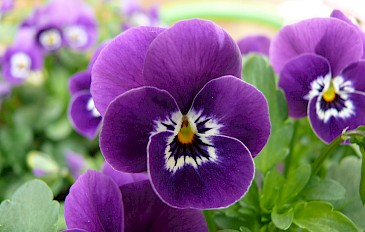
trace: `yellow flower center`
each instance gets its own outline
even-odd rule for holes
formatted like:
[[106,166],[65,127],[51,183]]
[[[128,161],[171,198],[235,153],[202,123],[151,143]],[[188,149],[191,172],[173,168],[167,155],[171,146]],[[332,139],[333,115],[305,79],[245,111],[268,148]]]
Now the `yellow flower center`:
[[336,97],[336,92],[332,82],[331,82],[330,86],[327,91],[323,94],[323,99],[327,102],[332,102]]
[[190,124],[189,123],[188,117],[185,114],[182,119],[181,127],[179,132],[178,135],[178,141],[183,144],[189,144],[193,142],[194,136],[195,134]]

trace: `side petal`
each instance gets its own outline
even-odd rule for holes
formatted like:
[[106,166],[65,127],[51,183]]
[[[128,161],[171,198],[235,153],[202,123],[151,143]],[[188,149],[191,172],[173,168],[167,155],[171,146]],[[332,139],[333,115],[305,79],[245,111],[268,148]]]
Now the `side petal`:
[[365,60],[361,60],[361,61],[354,63],[348,66],[340,75],[340,76],[344,78],[344,80],[349,82],[354,89],[358,91],[365,92]]
[[103,156],[110,165],[117,170],[125,172],[143,172],[147,170],[147,152],[146,150],[150,135],[158,129],[156,123],[157,120],[164,120],[171,117],[173,113],[180,112],[173,98],[168,92],[151,87],[141,87],[127,92],[118,97],[111,103],[106,112],[103,122],[102,130],[100,136],[100,146]]
[[107,44],[101,52],[92,69],[92,75],[91,94],[92,94],[97,108],[102,115],[104,115],[107,107],[117,96],[133,88],[144,86],[142,78],[142,70],[147,50],[151,43],[164,29],[155,27],[136,27],[124,32]]
[[[213,149],[206,151],[210,155],[209,159],[201,159],[193,158],[194,154],[187,149],[175,162],[170,160],[168,140],[175,134],[167,131],[156,134],[151,136],[148,148],[148,169],[152,185],[157,195],[167,204],[173,207],[180,208],[205,209],[210,209],[226,207],[236,202],[243,197],[250,186],[254,175],[254,165],[253,160],[249,151],[239,140],[224,136],[210,136],[209,139]],[[173,170],[171,168],[172,164]]]
[[189,112],[205,117],[211,121],[215,121],[219,128],[216,134],[229,136],[240,140],[249,150],[254,157],[260,152],[266,143],[270,134],[270,122],[267,102],[263,94],[253,86],[241,80],[231,76],[226,76],[208,82],[204,87],[197,95],[194,100],[193,105]]
[[90,232],[109,231],[124,232],[124,211],[123,207],[122,196],[118,187],[112,180],[111,178],[95,171],[89,170],[86,173],[79,177],[72,187],[65,201],[65,219],[68,228],[76,228],[83,229]]
[[196,19],[180,21],[174,25],[163,33],[161,33],[151,45],[148,50],[143,71],[143,75],[146,85],[153,86],[168,91],[177,101],[182,113],[185,115],[191,106],[194,97],[207,82],[213,79],[226,75],[233,75],[237,77],[241,77],[242,64],[240,51],[234,40],[221,28],[212,22]]
[[71,100],[69,108],[69,117],[75,130],[79,133],[89,138],[89,139],[93,139],[98,133],[102,118],[95,108],[93,104],[92,96],[90,95],[89,91],[85,90],[87,91],[82,91],[77,93]]
[[316,18],[302,21],[298,23],[284,27],[274,39],[270,48],[270,60],[276,72],[280,73],[286,63],[291,59],[303,53],[314,53],[324,57],[329,61],[334,77],[344,68],[351,63],[360,59],[363,54],[363,47],[361,38],[357,30],[347,23],[337,19],[331,18]]
[[71,95],[73,95],[80,91],[86,90],[90,90],[91,78],[91,73],[87,71],[81,71],[83,72],[79,72],[70,77],[68,84],[69,84],[69,89],[71,93]]
[[346,105],[351,104],[352,106],[352,110],[347,112],[345,116],[336,116],[338,117],[331,116],[326,122],[318,116],[318,108],[317,104],[321,97],[316,97],[312,99],[309,103],[308,114],[311,126],[318,137],[325,142],[328,143],[332,142],[333,140],[343,132],[343,130],[347,128],[349,130],[355,129],[361,125],[365,125],[365,93],[361,92],[357,93],[353,93],[349,94],[349,98],[347,100],[352,103],[346,103]]
[[119,186],[121,186],[127,184],[144,180],[148,180],[148,176],[147,173],[131,173],[121,172],[116,170],[112,167],[106,162],[105,162],[102,168],[102,173],[112,178],[115,183]]
[[328,61],[324,58],[320,56],[312,54],[302,54],[290,60],[284,67],[280,75],[279,83],[279,87],[283,89],[285,94],[288,105],[289,115],[294,118],[299,118],[307,116],[307,111],[309,98],[309,94],[311,90],[311,83],[318,78],[324,77],[331,72]]
[[190,231],[199,232],[206,232],[208,231],[206,222],[201,211],[190,209],[178,209],[172,208],[165,204],[157,197],[148,181],[144,181],[125,185],[120,188],[123,196],[123,201],[125,209],[125,231],[140,231],[163,232],[186,232]]

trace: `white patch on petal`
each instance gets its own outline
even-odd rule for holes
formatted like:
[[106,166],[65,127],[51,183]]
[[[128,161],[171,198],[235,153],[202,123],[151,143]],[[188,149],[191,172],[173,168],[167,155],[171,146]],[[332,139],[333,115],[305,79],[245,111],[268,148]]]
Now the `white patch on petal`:
[[312,81],[310,85],[311,85],[310,92],[306,95],[304,97],[305,100],[309,100],[315,97],[320,95],[326,91],[327,91],[330,85],[332,77],[330,73],[325,76],[326,77],[321,76],[316,79],[317,80]]
[[14,78],[23,79],[29,76],[30,75],[31,65],[31,58],[26,54],[22,52],[18,52],[18,53],[13,54],[10,59],[10,70],[11,74]]
[[45,49],[49,51],[53,51],[58,49],[60,48],[62,44],[62,40],[60,32],[56,29],[50,29],[45,31],[44,31],[40,34],[39,39],[39,40],[41,44]]
[[84,27],[73,25],[75,26],[69,26],[64,29],[64,32],[70,47],[74,48],[78,48],[82,47],[86,45],[88,41],[88,35],[84,28]]
[[93,98],[90,98],[87,104],[87,110],[90,111],[91,111],[92,116],[94,116],[96,118],[101,116],[101,115],[97,109],[96,110],[95,104],[93,100]]

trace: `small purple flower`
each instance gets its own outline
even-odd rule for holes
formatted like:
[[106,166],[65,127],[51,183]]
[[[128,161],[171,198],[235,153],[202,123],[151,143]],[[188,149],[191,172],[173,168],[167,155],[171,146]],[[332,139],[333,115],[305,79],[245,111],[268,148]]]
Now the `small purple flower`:
[[2,58],[2,69],[4,80],[10,83],[15,85],[23,83],[27,77],[29,77],[33,71],[37,71],[41,69],[43,65],[43,57],[42,52],[38,49],[33,40],[34,32],[31,28],[21,28],[18,32],[14,42],[5,52],[4,56]]
[[141,26],[160,26],[161,24],[159,13],[159,9],[158,6],[154,6],[147,10],[141,7],[141,6],[138,1],[134,0],[124,0],[123,3],[122,13],[123,21],[122,26],[122,30],[126,30],[132,27]]
[[181,232],[189,231],[204,232],[208,231],[207,226],[202,213],[198,210],[186,209],[185,210],[172,208],[163,203],[155,194],[149,182],[147,181],[141,181],[119,186],[108,176],[97,172],[89,170],[79,178],[71,188],[70,192],[65,201],[65,217],[66,223],[69,229],[65,231],[87,231],[92,232],[111,231],[116,232],[145,231],[168,232],[172,231]]
[[280,74],[279,86],[284,90],[288,103],[290,117],[298,118],[308,116],[314,132],[324,141],[328,143],[341,134],[344,129],[354,129],[361,125],[365,125],[365,61],[360,60],[363,56],[363,44],[362,39],[357,29],[348,23],[334,18],[317,18],[303,21],[283,28],[271,44],[270,59],[276,72]]
[[2,0],[0,3],[0,17],[1,19],[1,14],[7,12],[11,11],[13,9],[14,5],[14,0]]
[[270,40],[271,39],[266,36],[262,35],[254,35],[250,36],[247,36],[239,40],[238,41],[237,43],[241,52],[241,54],[245,55],[249,53],[254,52],[262,54],[269,56]]
[[69,117],[72,124],[76,131],[81,134],[91,139],[95,138],[99,130],[102,118],[99,112],[95,107],[93,99],[90,93],[91,77],[91,70],[94,63],[100,52],[105,45],[106,44],[102,44],[95,52],[89,64],[88,70],[78,73],[72,76],[69,80],[69,87],[71,94],[72,98],[69,107]]
[[266,99],[257,89],[241,80],[241,54],[235,41],[221,28],[211,22],[195,19],[180,22],[168,29],[152,27],[138,27],[129,29],[117,37],[105,47],[93,67],[91,91],[96,106],[104,119],[100,139],[100,147],[105,158],[116,170],[128,172],[143,172],[148,171],[154,190],[163,201],[174,207],[203,209],[225,207],[239,200],[250,186],[254,173],[253,158],[259,153],[266,143],[270,132],[270,124]]
[[79,154],[75,153],[71,151],[67,151],[65,154],[66,164],[70,171],[72,176],[75,180],[86,170],[87,164],[83,156]]

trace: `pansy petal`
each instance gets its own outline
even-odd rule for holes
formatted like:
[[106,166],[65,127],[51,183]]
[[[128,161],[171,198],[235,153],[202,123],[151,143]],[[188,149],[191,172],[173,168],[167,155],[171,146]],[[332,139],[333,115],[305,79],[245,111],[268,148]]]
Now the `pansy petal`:
[[125,185],[120,188],[123,196],[123,200],[125,211],[125,232],[134,231],[167,232],[186,232],[190,231],[199,232],[206,232],[208,231],[206,223],[203,215],[201,211],[190,209],[178,209],[172,208],[165,204],[157,197],[148,181],[141,181],[141,182]]
[[101,120],[100,114],[98,113],[93,104],[93,100],[89,92],[90,91],[83,91],[77,93],[71,100],[69,111],[69,116],[71,120],[73,126],[77,132],[91,139],[97,135]]
[[279,87],[283,89],[285,94],[288,105],[289,115],[294,118],[298,118],[305,117],[307,114],[308,102],[310,97],[309,95],[311,88],[311,83],[315,80],[320,77],[324,77],[328,74],[330,74],[330,69],[328,61],[324,58],[320,56],[312,54],[303,54],[290,60],[284,67],[280,75],[279,83]]
[[251,184],[254,174],[254,167],[253,160],[249,151],[239,140],[225,136],[209,136],[209,140],[212,145],[205,151],[209,158],[194,158],[196,151],[190,150],[186,148],[179,157],[171,157],[170,146],[168,143],[169,139],[175,135],[171,132],[165,131],[156,134],[150,137],[150,142],[148,146],[148,169],[152,185],[156,193],[164,202],[173,207],[180,208],[210,209],[217,208],[226,207],[238,201],[246,192]]
[[65,219],[68,228],[77,228],[86,230],[90,232],[109,231],[124,232],[124,225],[123,221],[124,215],[122,196],[118,187],[111,178],[95,171],[89,170],[86,173],[79,177],[72,187],[65,201]]
[[131,173],[121,172],[116,170],[112,167],[106,162],[105,162],[102,169],[102,173],[111,177],[118,186],[121,186],[127,184],[144,180],[148,180],[148,176],[147,173]]
[[251,35],[253,36],[248,36],[243,38],[238,41],[237,42],[238,45],[241,52],[241,54],[248,54],[252,52],[260,53],[265,55],[268,56],[269,54],[270,43],[270,39],[266,36],[262,35]]
[[[266,143],[270,134],[270,122],[267,102],[263,94],[253,86],[239,79],[232,76],[226,76],[208,82],[198,94],[194,100],[193,105],[189,112],[209,119],[213,124],[215,121],[219,129],[219,134],[233,137],[240,140],[250,151],[254,158],[259,153]],[[212,131],[207,131],[208,134]]]
[[316,103],[319,101],[319,97],[313,98],[309,103],[308,113],[311,125],[314,131],[320,139],[327,143],[330,143],[346,129],[351,130],[356,128],[361,125],[365,125],[365,111],[362,109],[365,109],[365,93],[359,92],[361,93],[350,93],[348,99],[349,103],[344,103],[344,105],[352,105],[352,110],[348,110],[347,112],[343,112],[341,118],[338,113],[336,117],[332,116],[326,121],[325,121],[319,117],[318,112],[319,107]]
[[69,89],[71,93],[71,95],[73,95],[78,92],[81,91],[86,90],[90,90],[91,78],[91,73],[87,71],[83,71],[78,73],[77,73],[70,77],[69,82]]
[[136,27],[124,32],[107,44],[100,54],[94,65],[92,72],[92,78],[91,91],[97,108],[103,116],[108,105],[119,95],[133,88],[144,86],[142,78],[142,73],[143,65],[147,50],[151,43],[164,29],[156,27]]
[[118,97],[111,103],[106,112],[100,136],[100,147],[106,161],[117,170],[127,172],[143,172],[147,170],[147,153],[146,148],[149,140],[149,136],[157,129],[155,121],[162,119],[170,118],[172,114],[180,112],[174,99],[168,92],[151,87],[141,87],[127,92]]
[[197,19],[178,22],[169,29],[159,35],[151,45],[148,50],[143,71],[143,75],[146,85],[153,86],[162,89],[167,90],[177,101],[182,113],[186,114],[190,107],[194,97],[207,82],[213,79],[226,75],[233,75],[237,77],[241,77],[242,64],[240,51],[234,40],[221,28],[211,22]]
[[357,30],[347,23],[337,19],[331,18],[317,18],[315,19],[308,19],[295,24],[284,27],[279,33],[273,41],[270,48],[270,60],[276,72],[280,73],[286,63],[294,57],[304,53],[315,53],[324,57],[329,61],[334,77],[344,68],[351,63],[356,61],[362,57],[363,53],[363,47],[361,38]]
[[347,68],[339,75],[345,79],[343,80],[350,82],[351,84],[355,89],[355,90],[365,92],[365,60],[361,60],[361,61],[354,63],[347,67]]

